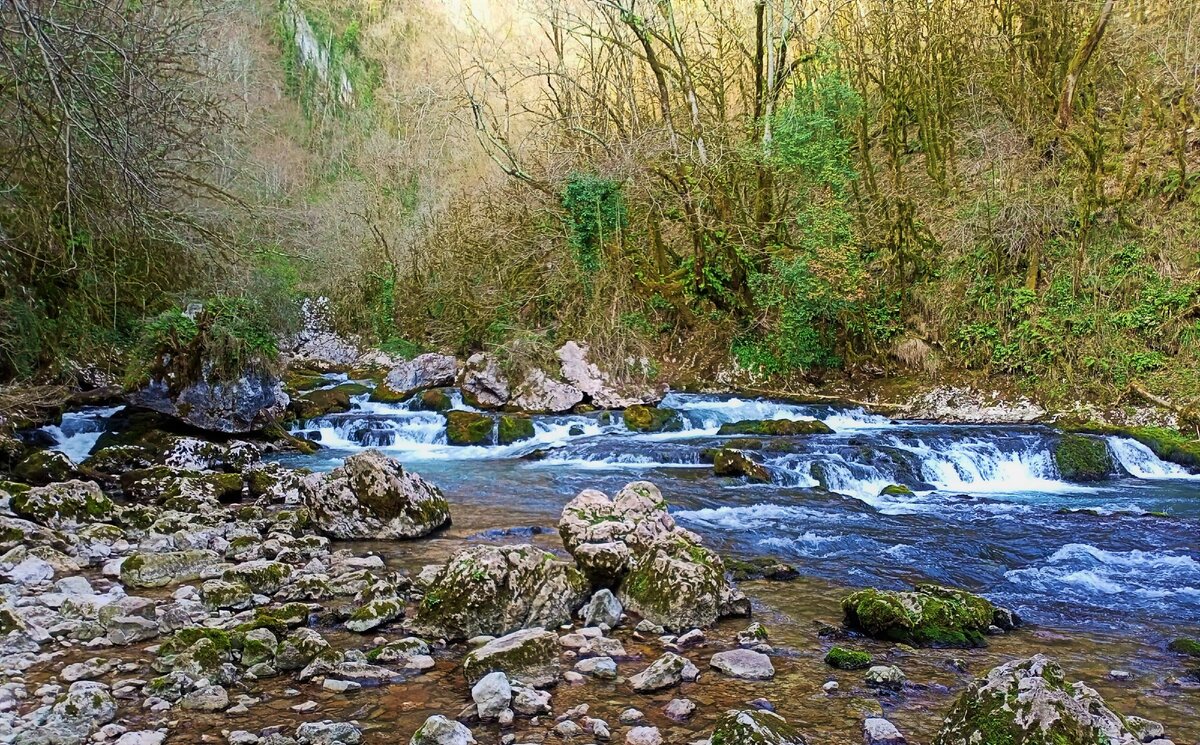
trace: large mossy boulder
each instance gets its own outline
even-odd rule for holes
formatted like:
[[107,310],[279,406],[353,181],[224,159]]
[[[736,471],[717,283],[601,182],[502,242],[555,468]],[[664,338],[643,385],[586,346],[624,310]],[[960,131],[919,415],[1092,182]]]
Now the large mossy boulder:
[[66,454],[57,451],[49,450],[35,450],[14,467],[13,474],[19,480],[32,485],[44,485],[69,480],[76,472],[76,466]]
[[971,647],[984,646],[984,635],[996,618],[996,607],[986,599],[962,590],[926,584],[905,592],[871,589],[857,591],[841,600],[846,626],[875,638],[922,646],[953,647]]
[[679,431],[683,429],[683,419],[676,410],[645,405],[636,405],[626,408],[623,412],[623,418],[626,428],[634,432],[668,432]]
[[430,581],[424,597],[418,606],[413,626],[424,634],[456,640],[482,635],[504,635],[520,629],[533,627],[554,628],[570,621],[574,613],[589,598],[589,587],[584,575],[572,564],[534,546],[521,544],[504,546],[476,546],[461,550],[452,556]]
[[128,587],[139,588],[160,587],[198,580],[221,565],[222,559],[217,553],[204,549],[191,549],[159,553],[137,552],[125,558],[120,567],[120,581]]
[[558,678],[560,648],[557,634],[542,628],[527,628],[492,640],[468,653],[463,661],[463,671],[468,685],[473,685],[485,676],[493,672],[503,672],[509,679],[520,681],[526,685],[537,688],[550,686],[556,683]]
[[508,381],[500,368],[499,362],[493,355],[486,353],[476,353],[467,359],[463,367],[460,384],[464,399],[472,406],[487,409],[497,409],[505,405],[510,397],[510,390]]
[[773,420],[744,420],[722,424],[718,431],[718,435],[790,436],[809,435],[818,434],[829,434],[835,431],[827,425],[819,420],[799,420],[775,419]]
[[533,438],[536,432],[532,419],[526,415],[503,415],[499,418],[497,427],[498,445],[508,445]]
[[985,744],[1044,745],[1135,745],[1141,741],[1129,729],[1123,717],[1110,709],[1096,692],[1082,683],[1068,684],[1062,670],[1056,662],[1040,654],[1028,659],[1016,660],[994,668],[982,679],[973,682],[954,704],[932,745],[981,745]]
[[89,523],[113,521],[117,516],[117,507],[101,490],[95,482],[73,480],[20,490],[14,490],[10,505],[12,512],[18,516],[47,527],[60,528]]
[[1060,476],[1067,481],[1088,482],[1104,480],[1110,477],[1114,470],[1114,464],[1106,443],[1103,439],[1082,434],[1066,434],[1059,439],[1055,447],[1054,454],[1055,460]]
[[455,410],[445,412],[447,442],[452,445],[461,446],[484,446],[493,444],[494,420],[490,416],[473,412]]
[[710,625],[722,616],[747,614],[749,610],[746,599],[727,578],[721,558],[702,545],[698,536],[676,525],[659,490],[649,482],[632,482],[623,488],[612,498],[596,490],[584,490],[565,506],[558,527],[565,546],[594,586],[614,589],[624,607],[659,625],[677,631]]
[[807,745],[806,739],[782,717],[773,712],[755,709],[728,711],[719,718],[710,739],[711,745]]
[[288,408],[301,420],[307,420],[317,418],[332,413],[349,411],[352,407],[351,397],[370,391],[367,387],[357,383],[346,383],[330,388],[323,388],[305,393],[292,399]]
[[304,480],[305,501],[318,530],[332,538],[344,540],[362,539],[381,540],[406,539],[424,536],[449,524],[451,520],[448,503],[438,488],[425,481],[417,474],[406,470],[400,463],[375,450],[369,450],[347,458],[342,466],[326,474],[315,474]]

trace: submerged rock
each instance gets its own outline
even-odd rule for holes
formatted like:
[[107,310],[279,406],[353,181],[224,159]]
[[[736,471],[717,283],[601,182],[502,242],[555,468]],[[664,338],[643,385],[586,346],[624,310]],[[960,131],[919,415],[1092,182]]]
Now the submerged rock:
[[722,476],[745,477],[748,481],[760,483],[771,483],[772,479],[770,473],[766,467],[741,450],[722,448],[713,452],[713,475]]
[[369,450],[347,458],[342,466],[326,474],[315,474],[305,480],[305,500],[320,531],[333,538],[344,540],[359,539],[385,540],[414,538],[428,534],[449,524],[451,519],[448,504],[439,490],[416,474],[405,470],[400,463],[375,450]]
[[820,420],[798,420],[777,419],[773,420],[744,420],[722,424],[718,431],[719,435],[791,436],[833,433],[833,429]]
[[863,651],[847,649],[839,646],[833,646],[823,659],[826,664],[837,669],[848,670],[864,669],[870,666],[873,660],[872,655]]
[[716,670],[728,676],[746,680],[767,680],[774,677],[775,671],[770,659],[767,655],[748,649],[737,649],[715,653],[712,657],[709,664]]
[[574,613],[588,598],[587,581],[575,566],[531,545],[518,544],[503,546],[476,546],[463,549],[452,556],[430,581],[425,595],[418,607],[414,625],[425,634],[455,640],[484,635],[501,635],[523,628],[540,627],[553,628],[570,621]]
[[985,599],[965,591],[928,584],[915,586],[913,591],[903,592],[868,589],[856,592],[843,599],[842,606],[847,626],[876,638],[922,646],[963,647],[984,646],[984,635],[994,623],[997,608]]
[[1123,717],[1110,709],[1096,692],[1082,683],[1068,684],[1058,663],[1041,654],[1028,659],[1013,661],[992,669],[984,678],[976,681],[957,699],[932,745],[976,745],[980,743],[1023,743],[1029,745],[1136,745],[1140,740],[1128,727]]
[[780,716],[772,712],[758,709],[728,711],[718,719],[710,740],[711,745],[807,745],[806,739]]

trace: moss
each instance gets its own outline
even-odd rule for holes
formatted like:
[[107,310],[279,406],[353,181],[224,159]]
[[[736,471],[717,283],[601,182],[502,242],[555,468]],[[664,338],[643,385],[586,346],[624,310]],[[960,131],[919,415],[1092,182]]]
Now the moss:
[[648,432],[679,431],[683,429],[683,421],[677,411],[652,406],[640,405],[634,405],[624,410],[623,419],[627,430],[638,432]]
[[531,417],[519,415],[503,415],[499,418],[498,427],[498,444],[503,445],[508,445],[516,442],[533,438],[536,432]]
[[420,393],[415,399],[412,407],[417,410],[441,412],[451,410],[453,403],[451,397],[446,389],[430,389]]
[[181,653],[193,647],[201,640],[207,640],[216,651],[226,655],[236,647],[241,647],[241,636],[224,630],[205,627],[190,627],[178,630],[160,645],[158,653],[161,658]]
[[1200,658],[1200,640],[1180,637],[1174,640],[1168,645],[1169,650],[1176,653],[1194,657]]
[[308,420],[324,416],[330,413],[350,411],[351,407],[350,394],[340,386],[339,387],[315,390],[291,400],[288,407],[299,420]]
[[847,596],[842,602],[846,625],[876,638],[906,643],[916,646],[961,647],[984,646],[984,632],[991,625],[995,610],[989,601],[964,591],[932,585],[918,585],[913,592],[900,592],[866,589]]
[[880,496],[911,496],[914,492],[907,486],[899,484],[893,484],[883,488],[880,492]]
[[1151,449],[1160,459],[1182,465],[1191,469],[1200,469],[1200,441],[1180,431],[1163,427],[1118,427],[1100,424],[1095,422],[1067,422],[1058,424],[1062,432],[1126,437],[1136,440]]
[[28,483],[40,485],[64,481],[70,478],[75,470],[69,458],[60,452],[47,450],[37,450],[28,456],[13,469],[14,475],[21,480]]
[[382,403],[400,403],[408,399],[412,391],[401,391],[393,388],[385,383],[380,383],[371,392],[369,398],[370,401]]
[[867,668],[872,664],[873,658],[871,654],[863,651],[847,649],[839,646],[833,646],[823,659],[826,664],[837,669],[846,670],[854,670]]
[[243,633],[258,629],[266,629],[281,638],[287,634],[290,628],[306,624],[310,613],[307,605],[300,603],[289,603],[284,605],[271,608],[260,608],[255,610],[252,619],[237,626],[236,631]]
[[716,450],[712,455],[714,474],[718,476],[742,476],[750,481],[760,483],[771,483],[772,479],[770,473],[767,468],[742,451],[725,448]]
[[452,445],[487,445],[492,443],[492,432],[494,423],[491,417],[473,412],[461,411],[450,411],[445,413],[447,437],[448,442]]
[[818,420],[805,420],[797,421],[781,419],[779,420],[746,420],[722,424],[718,431],[719,435],[791,436],[819,434],[828,434],[834,432],[829,426]]
[[1104,441],[1091,436],[1079,434],[1066,434],[1061,437],[1056,445],[1054,454],[1059,473],[1065,480],[1083,482],[1104,480],[1112,474],[1114,468],[1112,458]]
[[326,383],[326,379],[319,372],[305,369],[289,369],[283,376],[284,389],[290,394],[300,393],[318,388]]

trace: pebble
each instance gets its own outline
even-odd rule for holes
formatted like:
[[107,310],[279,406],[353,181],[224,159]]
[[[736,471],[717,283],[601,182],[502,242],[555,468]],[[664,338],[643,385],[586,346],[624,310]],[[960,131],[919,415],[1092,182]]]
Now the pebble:
[[1114,670],[1116,669],[1110,671],[1108,675],[1110,679],[1117,681],[1126,681],[1130,680],[1132,676],[1130,672],[1123,670]]

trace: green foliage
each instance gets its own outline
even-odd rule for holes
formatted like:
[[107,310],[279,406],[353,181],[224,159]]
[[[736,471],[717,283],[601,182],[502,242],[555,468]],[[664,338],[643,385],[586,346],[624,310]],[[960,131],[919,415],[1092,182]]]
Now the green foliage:
[[159,376],[170,376],[172,384],[179,385],[205,378],[211,381],[235,379],[249,369],[273,369],[278,357],[276,335],[269,323],[268,315],[260,304],[243,297],[219,296],[206,301],[198,312],[188,314],[174,308],[146,321],[131,352],[125,383],[130,387],[138,387]]
[[593,275],[603,266],[603,253],[605,244],[619,236],[626,225],[626,210],[621,182],[589,174],[574,174],[568,180],[561,197],[561,204],[567,213],[568,241],[579,267],[585,275]]

